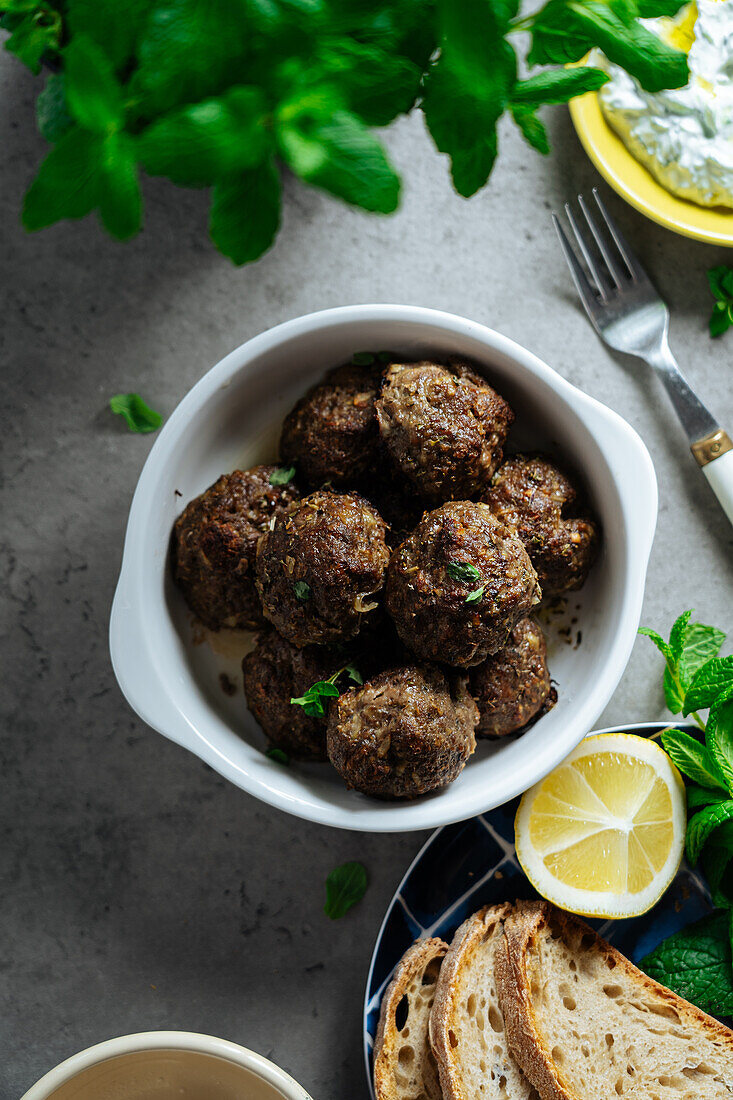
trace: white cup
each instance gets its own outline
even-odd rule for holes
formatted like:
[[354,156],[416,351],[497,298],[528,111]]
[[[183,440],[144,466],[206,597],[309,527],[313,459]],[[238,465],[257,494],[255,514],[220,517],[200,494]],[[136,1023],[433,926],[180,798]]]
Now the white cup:
[[[72,1100],[91,1086],[99,1100],[132,1100],[156,1098],[155,1088],[159,1087],[161,1097],[172,1095],[165,1082],[170,1081],[175,1092],[184,1100],[193,1100],[214,1095],[241,1100],[312,1100],[303,1088],[281,1069],[257,1053],[220,1038],[188,1032],[158,1031],[118,1037],[98,1044],[74,1055],[46,1074],[20,1100],[52,1100],[59,1093],[59,1100]],[[175,1070],[176,1052],[197,1055],[191,1062],[196,1068],[197,1086],[189,1091],[183,1077]],[[146,1058],[135,1058],[148,1052],[160,1052],[160,1062]],[[141,1072],[146,1081],[136,1096],[134,1089]],[[155,1079],[152,1092],[147,1077],[151,1071]],[[206,1075],[212,1070],[211,1086]]]

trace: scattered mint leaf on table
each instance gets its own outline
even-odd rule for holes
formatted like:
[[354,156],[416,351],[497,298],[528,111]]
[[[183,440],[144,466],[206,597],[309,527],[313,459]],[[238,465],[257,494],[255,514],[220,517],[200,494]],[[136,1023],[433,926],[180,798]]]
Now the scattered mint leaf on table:
[[112,412],[123,416],[130,431],[138,433],[145,433],[157,430],[162,423],[163,419],[161,415],[150,408],[137,393],[115,395],[110,400],[109,404]]
[[733,267],[726,265],[719,265],[708,270],[707,274],[711,292],[716,300],[713,309],[709,324],[710,333],[713,338],[719,336],[733,325]]
[[366,868],[361,862],[352,861],[335,868],[328,876],[326,882],[326,892],[327,896],[324,911],[327,916],[333,920],[342,918],[353,906],[363,898],[368,886],[368,878]]
[[669,937],[641,961],[640,966],[649,975],[708,1013],[719,1016],[733,1014],[733,974],[731,968],[731,950],[728,912],[717,912],[690,925]]

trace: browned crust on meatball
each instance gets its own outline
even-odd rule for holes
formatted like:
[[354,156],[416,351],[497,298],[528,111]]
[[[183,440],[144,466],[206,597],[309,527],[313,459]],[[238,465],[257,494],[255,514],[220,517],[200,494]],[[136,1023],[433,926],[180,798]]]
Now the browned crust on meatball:
[[352,486],[373,472],[378,459],[379,439],[375,411],[375,403],[381,383],[382,367],[346,364],[329,372],[323,382],[311,389],[295,406],[285,419],[281,433],[280,450],[283,462],[296,463],[300,477],[313,489],[329,482],[335,486]]
[[545,599],[578,589],[583,585],[598,553],[600,538],[598,525],[579,501],[576,487],[557,466],[542,456],[517,454],[508,459],[495,474],[490,487],[483,498],[497,517],[514,527],[527,550],[538,575]]
[[[507,645],[513,626],[539,602],[541,593],[534,570],[524,548],[513,530],[497,520],[484,503],[450,502],[425,515],[416,529],[391,556],[386,589],[386,606],[405,645],[422,658],[460,667],[476,666]],[[474,567],[478,576],[465,582],[452,575],[449,567],[455,563]]]
[[330,698],[323,698],[325,713],[321,716],[308,716],[302,706],[291,704],[291,698],[301,698],[314,683],[328,679],[349,661],[342,648],[326,646],[308,646],[301,648],[292,645],[272,628],[268,628],[259,635],[256,648],[245,656],[242,663],[244,691],[248,707],[272,744],[298,759],[326,760],[326,730]]
[[470,672],[469,689],[479,708],[480,718],[476,735],[497,738],[518,732],[556,703],[556,693],[552,687],[547,662],[546,642],[542,630],[533,619],[526,617],[518,622],[512,631],[508,645]]
[[362,686],[343,693],[331,708],[327,733],[327,748],[330,761],[349,786],[371,796],[386,799],[405,799],[414,798],[449,784],[458,776],[475,747],[474,728],[478,718],[477,707],[467,691],[465,677],[449,676],[434,666],[410,665],[382,672]]
[[256,591],[254,569],[257,540],[275,518],[284,514],[287,507],[301,495],[295,485],[272,485],[269,478],[278,467],[271,465],[260,465],[246,471],[237,470],[222,476],[202,494],[190,502],[175,522],[171,547],[171,565],[174,578],[190,608],[207,628],[217,631],[221,628],[256,628],[264,622],[259,597]]
[[484,488],[502,459],[502,448],[514,415],[508,403],[494,391],[484,379],[464,363],[455,361],[446,366],[430,362],[390,365],[376,408],[379,431],[393,464],[421,495],[434,503],[473,496]]
[[385,540],[386,528],[379,514],[365,499],[354,493],[341,494],[320,490],[293,504],[260,539],[256,556],[257,582],[264,614],[289,641],[298,646],[348,640],[374,621],[379,605],[376,596],[383,587],[389,555]]

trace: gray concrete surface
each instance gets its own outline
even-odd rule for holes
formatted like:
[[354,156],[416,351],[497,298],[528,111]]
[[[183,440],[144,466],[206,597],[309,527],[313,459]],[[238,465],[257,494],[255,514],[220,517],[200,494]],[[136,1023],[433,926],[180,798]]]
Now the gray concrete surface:
[[[289,182],[284,227],[276,248],[256,266],[237,270],[212,249],[205,232],[206,195],[155,182],[147,185],[145,230],[125,247],[107,240],[92,219],[27,236],[17,222],[21,197],[45,149],[32,124],[36,82],[5,54],[0,63],[0,224],[3,489],[2,752],[0,926],[0,1099],[15,1100],[45,1070],[82,1047],[112,1035],[160,1027],[193,1029],[225,1036],[272,1056],[320,1100],[365,1096],[361,1058],[361,999],[370,951],[385,905],[422,836],[363,837],[300,823],[253,801],[135,719],[115,686],[105,637],[129,502],[152,438],[131,436],[105,408],[112,392],[137,390],[166,415],[204,371],[238,343],[283,320],[324,306],[371,301],[418,303],[454,311],[488,323],[538,353],[568,378],[624,415],[647,441],[659,475],[661,508],[643,622],[664,629],[685,606],[723,627],[733,627],[731,531],[689,457],[680,431],[655,381],[618,363],[597,343],[577,306],[549,221],[549,208],[598,182],[562,108],[551,114],[553,156],[542,160],[506,131],[492,186],[469,203],[457,198],[418,117],[396,124],[386,138],[406,181],[402,210],[390,220],[367,216]],[[698,389],[728,426],[733,426],[732,335],[712,344],[705,329],[710,305],[704,269],[733,256],[657,229],[614,197],[610,204],[673,307],[672,344]],[[648,642],[640,639],[604,723],[661,717],[660,665]],[[345,920],[331,924],[322,914],[324,878],[333,866],[352,857],[365,860],[372,880],[368,895]]]

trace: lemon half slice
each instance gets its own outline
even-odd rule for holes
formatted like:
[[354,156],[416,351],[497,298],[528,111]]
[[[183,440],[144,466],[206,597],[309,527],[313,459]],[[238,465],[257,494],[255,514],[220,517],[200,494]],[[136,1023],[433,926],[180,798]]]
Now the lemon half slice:
[[518,859],[530,882],[542,896],[564,909],[586,916],[623,917],[640,915],[654,905],[674,878],[683,854],[686,820],[684,785],[680,773],[660,746],[647,738],[626,734],[606,734],[587,737],[557,768],[523,795],[515,820],[515,840]]

